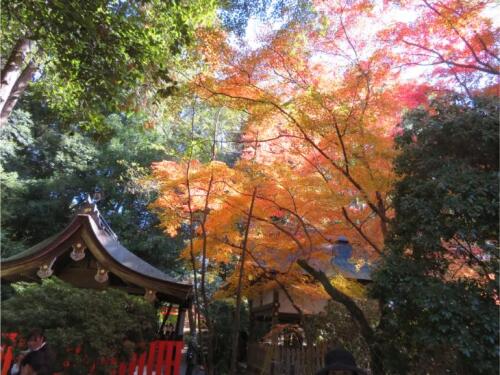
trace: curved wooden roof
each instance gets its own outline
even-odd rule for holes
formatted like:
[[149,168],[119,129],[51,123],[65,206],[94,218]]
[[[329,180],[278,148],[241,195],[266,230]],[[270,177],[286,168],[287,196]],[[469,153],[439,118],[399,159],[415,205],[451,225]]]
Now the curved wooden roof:
[[[18,281],[37,281],[49,274],[53,274],[74,286],[100,289],[110,286],[119,288],[131,294],[154,294],[157,299],[170,302],[184,306],[189,306],[191,302],[192,290],[192,284],[178,282],[140,258],[121,245],[117,237],[102,218],[94,204],[89,204],[80,214],[76,215],[65,229],[53,236],[22,252],[0,262],[0,276],[3,281],[11,282]],[[71,254],[76,249],[86,255],[82,259],[73,258]],[[96,276],[98,272],[103,272],[108,276],[106,280],[97,281]]]

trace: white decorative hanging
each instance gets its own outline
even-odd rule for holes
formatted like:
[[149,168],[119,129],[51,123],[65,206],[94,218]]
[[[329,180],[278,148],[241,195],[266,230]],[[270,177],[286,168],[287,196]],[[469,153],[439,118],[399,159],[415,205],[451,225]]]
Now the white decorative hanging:
[[100,283],[104,283],[108,281],[109,279],[109,277],[108,270],[104,269],[105,268],[98,267],[97,273],[96,273],[95,277],[94,277],[96,281]]
[[41,265],[38,271],[37,272],[37,276],[43,279],[50,277],[53,273],[53,271],[51,267],[52,264],[48,264],[44,263],[46,264]]
[[155,301],[156,299],[156,291],[150,289],[146,289],[146,291],[144,297],[146,300],[147,301],[151,303]]
[[82,244],[82,243],[79,242],[72,246],[72,250],[73,249],[70,255],[71,259],[72,259],[75,261],[79,261],[85,258],[85,248]]

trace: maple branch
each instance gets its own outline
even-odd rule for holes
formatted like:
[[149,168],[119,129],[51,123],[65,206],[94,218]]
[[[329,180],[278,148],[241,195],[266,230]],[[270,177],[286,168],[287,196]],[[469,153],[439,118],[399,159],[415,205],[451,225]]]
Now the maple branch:
[[[287,298],[299,315],[299,320],[303,322],[303,313],[302,309],[298,306],[283,282],[282,282],[275,276],[270,276],[272,277],[267,276],[267,272],[263,266],[262,266],[257,262],[255,263],[266,273],[266,277],[270,278],[271,280],[275,281],[285,294]],[[254,259],[253,255],[252,256]]]
[[236,303],[234,321],[233,344],[233,349],[231,359],[230,374],[234,374],[236,371],[238,340],[240,321],[241,295],[241,288],[244,271],[245,256],[247,251],[248,238],[254,205],[257,192],[256,186],[253,191],[249,210],[242,245],[242,251],[236,295]]
[[[358,232],[375,250],[377,253],[382,254],[382,252],[379,247],[374,244],[369,238],[369,237],[365,235],[361,228],[362,224],[358,226],[353,222],[347,214],[347,213],[344,207],[342,207],[343,214],[345,218]],[[324,180],[332,193],[333,193],[329,185],[329,183],[328,179],[324,173],[313,163],[309,161],[309,160],[306,156],[302,155],[306,161],[307,161],[313,166]],[[364,219],[368,221],[368,218]],[[321,233],[318,234],[322,235]],[[315,228],[314,225],[313,228]]]
[[483,39],[475,30],[474,33],[477,39],[478,39],[482,46],[484,51],[496,60],[499,61],[500,61],[500,59],[497,55],[490,51]]
[[[434,7],[426,0],[422,0],[426,6],[434,12],[440,17],[444,19],[449,26],[465,44],[469,50],[472,54],[477,63],[484,66],[488,68],[492,71],[496,71],[491,65],[482,61],[481,60],[476,53],[474,49],[471,45],[461,34],[455,26],[454,23],[441,14],[441,12]],[[497,70],[496,74],[499,74]]]
[[[192,147],[190,147],[189,155],[187,164],[186,169],[186,184],[188,196],[189,225],[190,229],[190,256],[193,269],[194,286],[195,302],[199,309],[200,306],[198,297],[197,282],[198,284],[197,275],[197,271],[195,258],[194,253],[194,246],[193,242],[194,234],[194,220],[192,207],[191,203],[192,197],[191,198],[190,177],[190,169],[192,157]],[[193,112],[191,124],[191,142],[193,142],[194,136],[194,126],[195,110],[194,104],[192,108]]]
[[212,146],[211,155],[211,159],[214,160],[216,159],[216,150],[217,138],[216,140],[217,133],[217,129],[220,118],[220,115],[222,108],[219,108],[217,111],[214,125],[214,129]]
[[488,272],[487,265],[481,260],[473,253],[471,244],[469,242],[465,241],[465,247],[464,245],[458,238],[454,237],[451,240],[455,242],[459,248],[464,250],[467,254],[465,255],[464,253],[464,258],[466,255],[474,260],[481,269],[483,273],[483,277],[489,281],[493,281],[489,276],[489,274],[494,273],[493,271]]
[[330,297],[335,301],[342,304],[348,311],[358,325],[360,332],[369,348],[370,354],[370,359],[372,371],[374,375],[385,374],[381,358],[383,358],[382,354],[378,348],[376,342],[375,334],[363,312],[353,299],[333,286],[324,272],[317,270],[313,267],[304,259],[299,259],[297,262],[302,269],[303,269],[316,280],[320,282],[323,287]]
[[283,54],[276,49],[272,46],[268,48],[275,53],[279,58],[281,62],[281,65],[288,75],[288,78],[283,75],[282,74],[277,72],[274,68],[272,69],[275,74],[291,83],[296,84],[299,88],[303,89],[307,89],[308,84],[303,77],[300,77],[300,73],[296,72],[295,73],[301,78],[302,82],[302,83],[298,82],[297,80],[293,78],[292,74],[289,69],[284,57]]
[[290,134],[278,134],[280,135],[274,137],[263,139],[240,140],[234,141],[230,141],[224,140],[220,142],[225,143],[235,143],[239,144],[254,143],[264,143],[269,142],[280,139],[281,138],[292,138],[299,139],[303,140],[303,138],[296,135]]
[[[347,30],[343,20],[342,13],[339,16],[342,30],[345,36],[347,41],[354,53],[355,57],[356,66],[361,73],[365,77],[366,83],[366,89],[367,91],[364,100],[363,109],[362,109],[360,121],[364,118],[364,115],[368,106],[368,103],[370,99],[371,94],[370,77],[369,73],[362,67],[360,63],[358,54],[356,49],[347,32]],[[342,12],[343,12],[345,8],[342,6]]]
[[321,101],[321,107],[327,111],[330,115],[334,126],[337,137],[341,146],[343,156],[345,165],[345,172],[346,174],[350,174],[349,169],[349,161],[347,155],[345,144],[343,138],[343,134],[346,134],[345,133],[347,129],[347,124],[346,127],[343,132],[342,134],[339,128],[337,118],[334,112],[328,107],[324,101]]
[[341,27],[344,34],[348,43],[352,50],[355,56],[355,61],[359,63],[359,59],[357,51],[347,32],[343,19],[342,14],[345,8],[342,5],[342,11],[339,16],[340,22]]
[[455,71],[452,71],[454,76],[456,80],[459,84],[464,90],[468,97],[472,99],[473,98],[472,94],[465,83],[466,82],[462,82],[458,75]]
[[333,191],[330,185],[330,182],[331,178],[330,178],[326,175],[324,171],[322,171],[320,167],[315,163],[312,162],[307,156],[300,152],[299,151],[300,156],[314,168],[323,179],[325,182],[331,193],[335,193],[335,191]]
[[303,246],[297,238],[291,233],[277,224],[267,219],[266,219],[259,217],[254,216],[254,218],[258,221],[264,222],[269,224],[273,226],[280,231],[286,234],[293,241],[294,241],[298,248],[303,252],[305,250]]
[[[284,233],[294,241],[298,248],[303,252],[305,252],[305,250],[303,246],[293,233],[290,232],[278,225],[274,222],[270,220],[260,217],[254,215],[251,217],[258,221],[267,223],[275,227],[276,228],[280,231]],[[245,214],[247,214],[246,212],[238,207],[235,206],[227,201],[226,200],[226,204],[227,204],[231,207],[236,209]]]
[[368,205],[372,210],[375,213],[380,217],[382,221],[389,222],[388,218],[383,213],[379,211],[378,207],[371,201],[368,195],[359,183],[348,173],[340,166],[320,147],[309,137],[296,118],[285,110],[279,105],[270,100],[255,99],[242,96],[234,95],[222,92],[218,92],[202,86],[202,87],[213,95],[223,96],[234,99],[239,99],[261,104],[270,105],[276,109],[292,122],[298,128],[299,132],[303,135],[304,139],[326,159],[329,161],[332,166],[336,169],[359,191],[366,201]]
[[[284,57],[283,54],[276,49],[272,46],[268,47],[276,54],[278,55],[281,61],[283,67],[289,76],[289,78],[292,82],[296,83],[298,87],[305,88],[302,85],[292,78],[292,75],[287,65]],[[302,77],[300,77],[300,73],[299,72],[295,72],[302,80],[302,81],[306,88],[308,85],[307,81]]]
[[[284,189],[286,190],[292,201],[294,208],[293,212],[285,207],[284,210],[295,216],[301,225],[306,236],[308,240],[309,244],[310,251],[312,251],[312,240],[308,231],[307,226],[301,215],[300,215],[296,212],[298,211],[296,203],[295,198],[289,189],[285,187]],[[281,209],[280,204],[279,206],[276,201],[271,202]]]
[[[201,320],[199,316],[201,305],[199,299],[198,282],[196,262],[194,254],[194,245],[193,241],[194,235],[194,219],[191,201],[192,201],[190,183],[190,171],[193,149],[192,144],[191,144],[189,154],[186,171],[186,183],[188,195],[189,224],[190,228],[190,234],[189,238],[190,246],[190,257],[193,269],[195,303],[198,311],[198,317],[197,321],[200,335],[202,331],[201,324]],[[194,121],[196,112],[194,104],[193,102],[192,109],[193,112],[191,122],[191,143],[194,141]],[[202,355],[202,362],[208,369],[211,363],[207,363],[207,359],[206,356]],[[204,305],[204,309],[207,321],[211,321],[208,313],[208,309]],[[199,342],[201,348],[204,345],[201,339]],[[211,328],[211,323],[207,325]],[[211,353],[211,348],[208,352]],[[208,357],[211,357],[210,353]]]
[[[375,193],[377,201],[377,205],[379,210],[383,215],[385,218],[386,216],[386,209],[383,197],[379,191],[376,191]],[[387,222],[382,220],[381,221],[381,229],[384,239],[386,238],[388,233],[387,226]]]
[[407,44],[411,46],[423,49],[435,55],[440,59],[441,63],[443,63],[467,69],[478,70],[490,74],[499,75],[500,72],[494,69],[490,69],[484,68],[480,66],[472,64],[464,64],[452,61],[445,58],[442,54],[437,51],[419,44],[403,39],[401,39],[403,43]]
[[[301,308],[296,304],[293,298],[283,283],[275,276],[267,276],[270,272],[261,264],[253,253],[247,248],[247,253],[253,260],[256,265],[260,268],[264,275],[267,279],[275,281],[278,285],[283,291],[292,305],[295,309],[301,318],[302,321],[303,312]],[[242,249],[242,247],[235,244],[225,239],[223,240],[216,238],[218,241],[228,245],[235,248]]]
[[[298,210],[295,201],[293,194],[286,188],[283,189],[287,192],[292,200],[294,207],[295,211],[283,206],[279,204],[274,200],[260,195],[256,195],[257,199],[267,202],[271,203],[279,209],[283,211],[287,212],[296,218],[300,224],[303,229],[304,233],[308,240],[309,246],[309,250],[312,251],[312,240],[308,230],[308,226],[315,230],[323,238],[325,238],[317,228],[313,225],[309,223],[306,223],[302,216],[297,213]],[[249,196],[250,194],[242,192],[237,189],[233,186],[230,187],[240,195]],[[295,235],[291,233],[292,236],[296,236]]]
[[342,207],[342,212],[344,217],[351,225],[361,236],[379,255],[382,255],[382,252],[380,248],[372,241],[369,238],[363,231],[360,226],[357,225],[349,216],[345,207]]
[[[212,342],[214,335],[214,329],[212,320],[210,319],[208,306],[209,304],[206,288],[206,279],[207,257],[207,241],[206,222],[209,212],[208,208],[210,195],[213,184],[214,176],[213,170],[212,169],[206,193],[206,197],[204,205],[202,221],[201,220],[202,238],[202,251],[201,274],[201,290],[205,313],[206,315],[206,322],[209,333],[209,338]],[[207,364],[213,364],[213,355],[214,355],[212,343],[210,341],[208,350],[208,357]],[[212,150],[212,162],[215,157],[215,145]],[[212,368],[209,368],[209,373],[211,373]],[[214,137],[214,143],[215,141],[215,135]]]
[[364,338],[369,346],[373,345],[374,341],[374,332],[365,316],[363,312],[351,297],[350,297],[332,285],[330,281],[324,272],[320,270],[317,270],[313,267],[304,259],[297,260],[298,265],[322,285],[324,289],[334,301],[341,303],[349,312],[358,324],[361,332]]

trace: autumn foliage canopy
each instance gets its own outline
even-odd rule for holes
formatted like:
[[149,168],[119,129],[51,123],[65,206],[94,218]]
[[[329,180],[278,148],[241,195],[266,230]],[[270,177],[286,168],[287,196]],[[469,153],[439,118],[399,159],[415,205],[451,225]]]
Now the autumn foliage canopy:
[[[373,332],[362,313],[348,297],[350,291],[322,272],[331,257],[331,244],[341,235],[346,236],[353,245],[360,266],[374,261],[384,253],[384,244],[394,212],[391,206],[391,193],[396,180],[393,163],[396,153],[393,141],[405,112],[420,107],[432,111],[429,100],[454,92],[470,96],[480,93],[496,95],[499,70],[495,47],[498,31],[488,13],[493,4],[487,1],[425,0],[383,1],[313,1],[315,20],[306,27],[301,23],[291,24],[277,32],[265,32],[255,47],[241,47],[221,30],[200,30],[198,48],[207,68],[192,80],[191,86],[198,96],[214,106],[221,106],[244,112],[247,118],[240,141],[243,147],[240,160],[231,167],[217,160],[217,155],[206,165],[189,158],[181,162],[161,162],[154,165],[154,179],[159,183],[160,195],[154,205],[167,232],[173,234],[182,227],[189,229],[191,239],[183,254],[202,277],[200,287],[204,287],[203,275],[208,267],[235,262],[239,264],[220,293],[226,295],[252,294],[271,284],[280,286],[287,295],[297,294],[297,284],[308,294],[327,295],[345,306],[360,325],[364,337],[371,349],[373,373],[382,373],[373,341]],[[323,289],[310,284],[310,277],[321,282]]]
[[[484,16],[489,4],[483,1],[425,1],[381,2],[365,1],[316,1],[317,22],[306,29],[290,27],[262,40],[262,47],[255,49],[242,49],[230,44],[226,33],[207,30],[200,33],[200,49],[209,68],[192,82],[193,88],[210,103],[248,112],[248,118],[241,141],[244,145],[241,161],[233,169],[217,161],[204,165],[190,159],[181,163],[166,162],[155,164],[155,177],[161,184],[161,195],[155,204],[162,214],[164,228],[172,234],[184,223],[191,223],[194,231],[207,237],[196,237],[191,249],[197,256],[205,247],[207,257],[216,262],[223,262],[240,252],[243,221],[250,214],[251,222],[248,248],[252,256],[247,259],[249,268],[261,266],[288,272],[297,259],[313,260],[327,256],[323,247],[341,235],[347,236],[363,258],[370,260],[380,255],[391,214],[389,194],[394,178],[392,170],[393,141],[403,110],[426,104],[430,95],[455,89],[478,90],[492,83],[498,74],[498,61],[493,52],[495,32],[491,20]],[[253,213],[249,213],[250,202],[254,188],[256,192]]]

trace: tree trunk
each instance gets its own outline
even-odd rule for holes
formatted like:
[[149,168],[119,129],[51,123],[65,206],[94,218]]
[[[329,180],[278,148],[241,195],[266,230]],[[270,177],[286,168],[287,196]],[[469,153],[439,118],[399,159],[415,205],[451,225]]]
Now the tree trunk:
[[26,58],[31,49],[31,41],[23,38],[18,40],[14,46],[6,63],[0,74],[0,112],[2,112],[5,105],[12,92],[15,85],[22,73]]
[[[37,68],[33,61],[30,61],[15,82],[5,102],[3,100],[0,105],[1,106],[0,119],[0,127],[3,127],[6,123],[12,111],[17,103],[19,98],[23,93],[31,80]],[[3,91],[3,85],[2,88]]]
[[361,334],[363,337],[369,348],[371,369],[373,375],[384,375],[382,356],[382,354],[377,346],[374,332],[364,314],[354,300],[333,286],[324,272],[315,269],[304,259],[297,260],[297,262],[301,268],[305,270],[309,274],[316,280],[320,282],[325,290],[333,300],[340,303],[346,307],[352,317],[357,323],[360,329]]
[[187,363],[185,375],[192,375],[194,367],[196,363],[196,351],[194,346],[194,342],[193,338],[197,336],[196,328],[196,324],[192,306],[188,308],[188,319],[190,331],[190,339],[188,343],[188,349],[186,355],[186,361]]
[[233,327],[232,350],[231,363],[230,370],[229,374],[232,375],[236,374],[237,359],[238,353],[239,332],[240,324],[241,295],[241,290],[244,271],[244,264],[246,255],[248,236],[250,228],[251,221],[253,209],[257,191],[257,188],[254,189],[251,200],[245,231],[244,237],[242,245],[242,252],[237,289],[236,298],[236,304],[234,322]]
[[203,305],[203,311],[205,316],[208,333],[207,358],[207,375],[214,375],[214,358],[215,336],[215,331],[213,321],[212,321],[209,309],[209,302],[206,287],[207,259],[207,234],[205,225],[209,210],[209,199],[212,187],[214,177],[212,172],[208,185],[206,199],[203,212],[205,213],[201,222],[202,238],[203,245],[202,246],[202,255],[200,275],[201,283],[200,288]]

